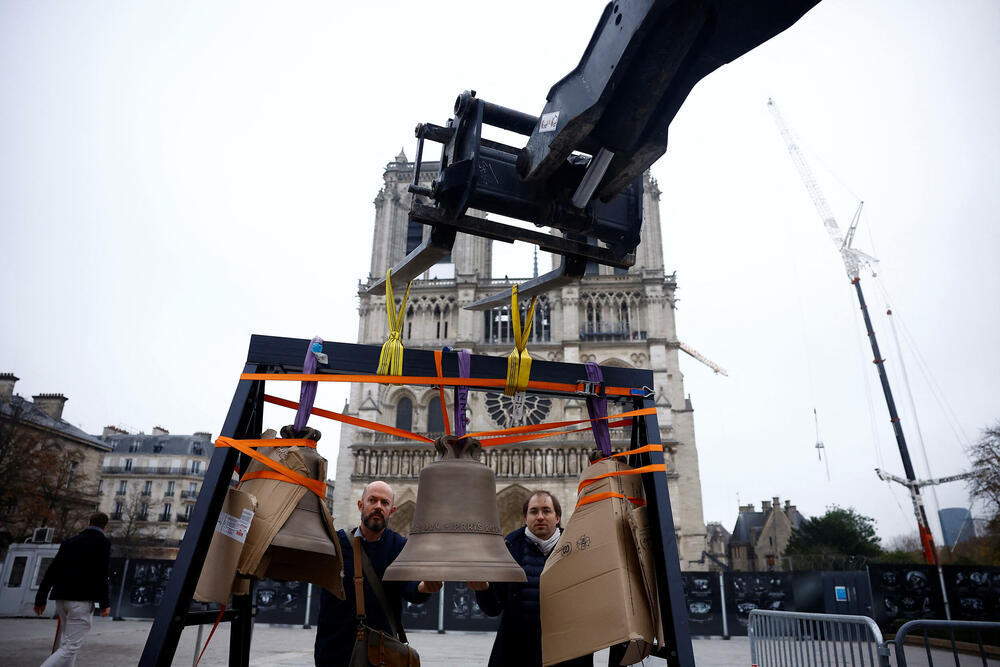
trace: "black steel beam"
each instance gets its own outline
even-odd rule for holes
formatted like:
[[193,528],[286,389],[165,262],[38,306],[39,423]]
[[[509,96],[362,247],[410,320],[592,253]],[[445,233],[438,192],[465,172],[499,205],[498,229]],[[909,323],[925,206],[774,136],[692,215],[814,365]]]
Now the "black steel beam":
[[[654,542],[654,557],[661,613],[666,645],[656,655],[667,660],[670,667],[694,667],[695,663],[691,641],[688,614],[681,576],[678,549],[666,474],[642,474],[642,478],[649,511],[649,519]],[[655,415],[643,417],[645,444],[660,444],[658,420]],[[649,464],[666,464],[664,452],[651,452],[647,454]],[[646,408],[655,407],[654,399],[650,397],[636,403],[636,408]],[[652,371],[631,371],[635,373],[648,373],[651,382]]]
[[[248,361],[270,369],[258,372],[301,372],[303,358],[310,340],[259,335],[252,335]],[[317,373],[358,374],[374,374],[381,350],[381,346],[328,342],[324,342],[322,351],[328,355],[329,364],[318,364]],[[533,360],[531,378],[535,380],[562,383],[575,383],[586,380],[586,373],[582,364]],[[437,375],[433,350],[405,349],[402,375],[426,377]],[[613,367],[602,367],[605,384],[609,386],[642,388],[652,386],[652,375],[647,371],[641,371],[643,379],[637,381],[636,369]],[[498,356],[472,355],[471,362],[472,375],[477,378],[490,379],[506,379],[507,358]],[[457,353],[449,352],[441,357],[444,377],[458,377]],[[609,401],[632,402],[632,397],[607,396]],[[474,391],[496,391],[500,389],[469,388]],[[546,392],[550,395],[574,396],[555,392]]]
[[[231,448],[217,448],[213,453],[207,472],[163,597],[139,662],[140,667],[168,667],[172,662],[188,614],[191,601],[230,483],[233,471],[238,459],[238,451]],[[239,381],[221,435],[245,439],[259,422],[263,404],[262,382]],[[243,371],[249,373],[259,371],[256,364],[248,363]],[[300,357],[304,356],[305,345],[300,350]]]

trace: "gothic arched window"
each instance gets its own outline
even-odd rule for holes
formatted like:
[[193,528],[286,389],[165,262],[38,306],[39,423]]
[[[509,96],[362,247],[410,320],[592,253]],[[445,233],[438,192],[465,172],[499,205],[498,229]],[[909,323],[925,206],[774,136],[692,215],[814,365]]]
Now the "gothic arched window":
[[412,429],[412,402],[408,397],[403,397],[398,402],[396,408],[396,420],[395,427],[401,429],[408,431]]
[[444,427],[443,416],[442,412],[441,401],[439,396],[433,397],[428,405],[427,424],[427,433],[444,433]]

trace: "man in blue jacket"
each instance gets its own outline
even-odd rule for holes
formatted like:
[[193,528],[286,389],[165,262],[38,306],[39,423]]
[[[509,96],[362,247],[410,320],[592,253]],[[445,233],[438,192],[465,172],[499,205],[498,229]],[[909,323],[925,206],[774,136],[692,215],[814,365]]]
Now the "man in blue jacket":
[[[388,518],[395,511],[393,490],[384,481],[374,481],[366,486],[358,503],[361,517],[361,524],[349,534],[342,530],[337,531],[344,556],[344,580],[345,600],[340,600],[324,589],[321,590],[319,618],[314,649],[315,664],[319,667],[339,667],[348,664],[356,638],[357,623],[354,582],[353,536],[361,536],[361,544],[380,580],[388,567],[398,556],[406,542],[405,538],[387,527]],[[442,582],[407,582],[381,581],[390,609],[384,611],[366,576],[364,582],[366,625],[388,634],[393,634],[386,612],[393,614],[396,621],[401,626],[402,599],[413,603],[422,603],[442,588]]]
[[43,667],[53,667],[74,664],[77,653],[91,627],[94,605],[96,601],[104,618],[110,614],[108,572],[111,545],[104,532],[109,517],[101,512],[91,515],[88,527],[79,534],[63,542],[44,575],[35,598],[34,610],[37,615],[43,615],[50,592],[60,619],[60,647],[43,663]]
[[[527,499],[523,506],[525,526],[507,535],[505,539],[508,550],[525,571],[527,583],[503,583],[469,582],[469,587],[476,591],[477,603],[488,616],[501,615],[500,627],[497,633],[489,662],[489,667],[542,667],[540,609],[540,576],[546,561],[556,545],[561,534],[561,508],[557,499],[549,492],[539,490]],[[560,663],[561,667],[593,667],[593,656],[589,655]]]

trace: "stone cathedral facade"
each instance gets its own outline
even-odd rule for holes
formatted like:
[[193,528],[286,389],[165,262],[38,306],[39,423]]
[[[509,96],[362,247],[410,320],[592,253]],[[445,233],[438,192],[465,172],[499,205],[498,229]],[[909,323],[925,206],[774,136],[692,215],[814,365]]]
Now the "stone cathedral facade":
[[[568,286],[539,297],[528,349],[534,359],[653,369],[660,435],[667,461],[668,484],[682,567],[688,570],[707,547],[692,408],[684,393],[673,309],[675,278],[664,271],[657,184],[648,174],[644,180],[644,222],[636,264],[627,271],[593,265],[579,285]],[[531,277],[493,278],[491,240],[459,234],[451,255],[412,283],[402,334],[406,349],[470,348],[475,354],[506,357],[514,347],[508,307],[482,311],[465,310],[465,306]],[[337,467],[334,506],[339,525],[357,522],[356,502],[368,481],[383,478],[395,488],[397,510],[389,522],[392,528],[407,535],[414,511],[419,470],[435,456],[433,447],[343,424]],[[580,473],[594,447],[593,435],[583,433],[485,449],[483,460],[495,470],[502,529],[506,533],[522,525],[521,505],[534,489],[549,489],[562,503],[564,525],[572,513]],[[364,286],[381,277],[430,231],[423,225],[407,222],[414,166],[402,152],[384,170],[384,185],[375,200],[375,220],[370,272],[359,294],[359,343],[381,345],[388,332],[385,297],[365,295]],[[434,437],[444,432],[439,391],[428,388],[354,383],[344,412]],[[470,432],[509,427],[508,399],[500,393],[469,392]],[[525,417],[528,422],[582,419],[587,417],[585,401],[529,396]],[[612,429],[613,446],[620,450],[628,445],[626,429]],[[436,163],[422,164],[421,183],[437,178]],[[453,420],[452,390],[445,391],[449,418]],[[398,300],[406,285],[394,286]]]

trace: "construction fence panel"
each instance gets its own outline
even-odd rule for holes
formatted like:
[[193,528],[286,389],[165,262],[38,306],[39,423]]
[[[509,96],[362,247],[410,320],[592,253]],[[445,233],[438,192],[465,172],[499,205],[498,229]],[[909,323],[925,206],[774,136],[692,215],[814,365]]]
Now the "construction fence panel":
[[889,667],[889,649],[884,645],[881,631],[871,618],[863,616],[760,610],[750,611],[748,630],[751,654],[751,664],[755,667]]
[[[962,667],[969,665],[1000,665],[1000,652],[995,646],[1000,636],[1000,622],[954,621],[920,619],[905,623],[896,633],[894,639],[885,645],[893,644],[897,667],[947,665]],[[906,649],[907,637],[917,637],[916,646],[910,641],[909,664]]]

